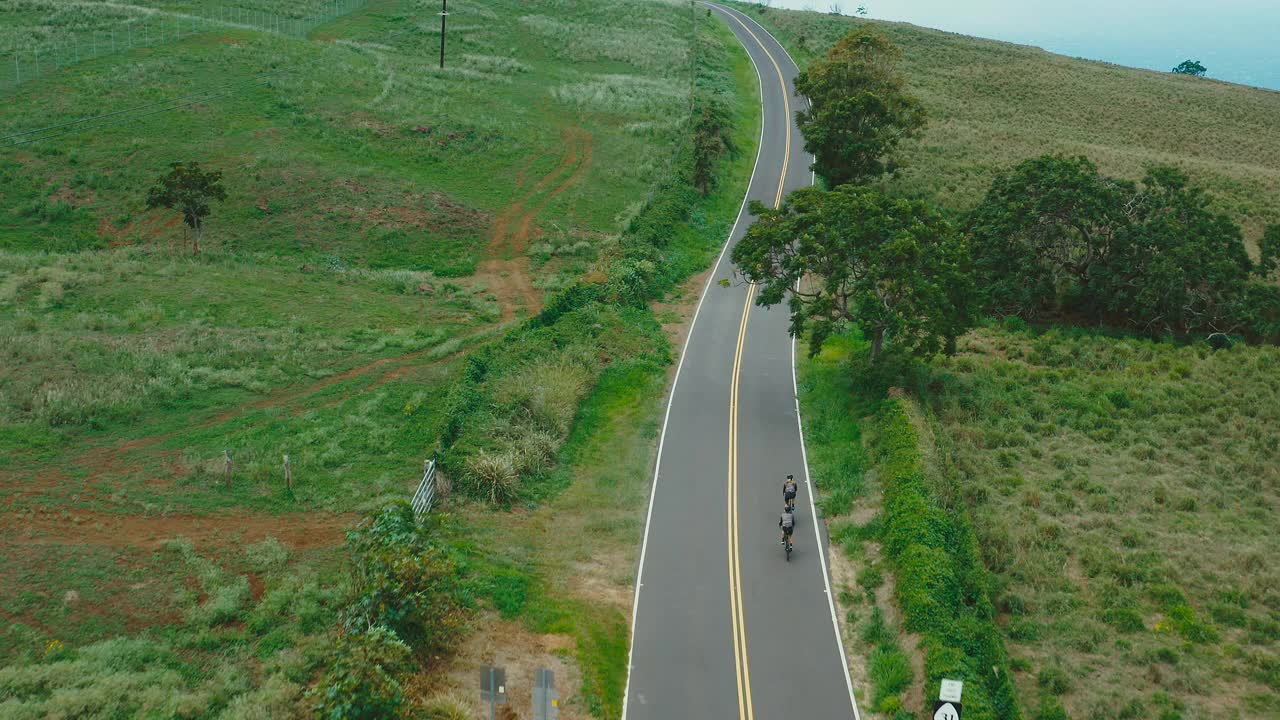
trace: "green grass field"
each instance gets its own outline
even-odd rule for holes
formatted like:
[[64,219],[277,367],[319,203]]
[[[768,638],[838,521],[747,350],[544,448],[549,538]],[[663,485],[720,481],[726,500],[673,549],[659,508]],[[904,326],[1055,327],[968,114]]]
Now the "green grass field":
[[[167,715],[283,718],[299,708],[348,591],[342,535],[366,511],[410,494],[448,416],[447,399],[471,352],[531,318],[562,286],[603,275],[620,250],[618,236],[672,172],[691,101],[691,16],[686,5],[638,0],[459,0],[451,5],[448,68],[436,68],[438,5],[420,0],[371,0],[298,38],[217,25],[171,42],[96,57],[2,90],[1,135],[119,111],[39,141],[0,149],[0,453],[0,552],[0,717]],[[662,327],[647,308],[604,313],[599,328],[599,372],[580,388],[584,405],[556,465],[513,514],[458,498],[466,522],[447,525],[477,584],[474,607],[532,638],[566,638],[575,674],[560,689],[574,712],[616,717],[625,670],[626,589],[667,353]],[[732,106],[737,151],[723,164],[721,184],[671,231],[668,273],[691,273],[707,264],[736,214],[749,172],[759,123],[755,73],[726,30],[698,17]],[[144,209],[145,188],[174,160],[193,160],[224,172],[230,199],[214,208],[201,254],[194,255],[176,214]],[[94,28],[121,8],[32,3],[0,6],[0,28],[11,35]],[[522,520],[534,512],[566,518],[618,562],[589,567],[581,552],[549,552],[547,535]],[[496,630],[478,620],[473,638],[446,667],[429,667],[409,690],[415,699],[472,683],[471,648]],[[325,3],[257,3],[257,9],[311,18]],[[207,91],[196,103],[150,115],[151,106]],[[621,475],[601,454],[618,451],[637,460]],[[191,3],[155,2],[164,17],[198,9]],[[284,454],[290,455],[294,489],[283,486]],[[528,586],[530,601],[513,601],[510,588]],[[682,308],[692,291],[683,288],[667,300]],[[224,451],[233,459],[231,482],[224,485]],[[533,556],[544,560],[513,572],[513,563]]]

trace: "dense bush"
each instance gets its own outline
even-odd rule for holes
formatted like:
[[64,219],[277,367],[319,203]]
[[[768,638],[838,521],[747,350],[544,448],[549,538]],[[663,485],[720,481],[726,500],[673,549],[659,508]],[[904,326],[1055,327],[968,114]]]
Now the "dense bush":
[[1139,184],[1104,176],[1088,158],[1047,155],[1026,161],[996,179],[983,202],[971,212],[968,223],[979,288],[985,288],[984,306],[992,313],[1038,319],[1060,315],[1101,323],[1128,326],[1151,334],[1217,332],[1264,338],[1276,336],[1280,321],[1280,289],[1259,281],[1274,270],[1274,250],[1280,230],[1269,230],[1264,238],[1262,263],[1255,265],[1246,252],[1240,227],[1229,217],[1212,209],[1209,198],[1178,169],[1153,167]]
[[310,694],[315,703],[313,709],[318,717],[324,720],[376,720],[395,716],[404,701],[403,689],[397,677],[411,667],[409,648],[389,629],[375,626],[358,633],[344,635],[333,649],[327,670]]
[[963,516],[944,509],[925,478],[917,435],[901,399],[884,401],[876,418],[877,432],[875,447],[884,493],[884,548],[896,571],[896,592],[906,629],[921,634],[926,656],[925,671],[930,684],[945,678],[966,680],[965,717],[986,720],[1016,720],[1021,717],[1008,671],[1008,659],[996,625],[975,535]]
[[358,635],[380,627],[389,628],[416,652],[427,653],[445,648],[460,635],[466,622],[458,573],[448,549],[429,524],[418,523],[409,504],[401,502],[390,505],[349,532],[348,543],[353,560],[355,597],[345,613],[344,626],[349,634]]

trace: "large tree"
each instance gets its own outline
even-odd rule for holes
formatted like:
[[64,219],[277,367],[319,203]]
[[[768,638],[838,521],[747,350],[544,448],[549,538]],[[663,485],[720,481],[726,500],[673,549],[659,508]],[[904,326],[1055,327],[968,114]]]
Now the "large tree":
[[1177,66],[1173,68],[1171,73],[1198,76],[1204,76],[1207,72],[1207,68],[1201,64],[1198,60],[1185,60]]
[[1263,260],[1257,267],[1248,257],[1239,225],[1213,208],[1209,198],[1177,168],[1153,167],[1139,184],[1106,177],[1085,157],[1045,156],[1028,160],[996,178],[984,201],[969,214],[968,233],[984,310],[998,315],[1018,314],[1028,318],[1082,318],[1094,323],[1125,325],[1151,333],[1238,332],[1257,337],[1274,335],[1276,314],[1272,291],[1258,280],[1273,271],[1276,248],[1280,247],[1280,229],[1263,238]]
[[826,57],[814,62],[795,78],[796,91],[810,100],[813,106],[797,113],[798,124],[805,138],[805,149],[815,156],[813,168],[832,187],[847,183],[863,183],[897,168],[890,155],[900,141],[918,133],[925,123],[926,115],[918,100],[905,91],[903,79],[896,68],[902,52],[882,35],[863,29],[852,32],[836,43]]
[[171,164],[169,172],[157,179],[156,184],[149,190],[146,202],[148,208],[175,208],[182,212],[184,223],[194,232],[193,249],[196,254],[200,252],[205,219],[210,215],[212,200],[224,201],[228,195],[221,182],[222,171],[204,171],[197,162],[176,162]]
[[761,283],[758,305],[769,306],[788,302],[793,335],[810,332],[810,353],[816,353],[831,334],[847,323],[857,326],[872,341],[871,360],[877,360],[887,342],[916,355],[928,355],[953,346],[955,338],[968,326],[971,291],[967,269],[967,248],[961,235],[938,213],[922,202],[891,198],[873,188],[845,185],[828,192],[811,187],[793,192],[777,211],[753,202],[752,212],[759,217],[732,251],[732,258],[750,282]]
[[[1106,265],[1117,235],[1127,225],[1134,208],[1127,201],[1134,193],[1134,185],[1104,177],[1088,158],[1047,155],[1023,162],[995,179],[984,201],[970,214],[968,226],[979,281],[987,307],[998,314],[1015,314],[1030,318],[1043,313],[1057,311],[1063,298],[1076,298],[1093,283],[1098,268]],[[1075,306],[1071,309],[1096,315],[1100,308]]]
[[1204,192],[1192,186],[1184,172],[1167,166],[1149,169],[1137,193],[1125,203],[1134,209],[1131,222],[1120,235],[1110,262],[1097,284],[1096,292],[1104,301],[1109,315],[1127,317],[1130,323],[1146,331],[1183,333],[1192,331],[1237,332],[1247,327],[1246,287],[1255,268],[1246,251],[1240,227],[1226,215],[1213,211]]

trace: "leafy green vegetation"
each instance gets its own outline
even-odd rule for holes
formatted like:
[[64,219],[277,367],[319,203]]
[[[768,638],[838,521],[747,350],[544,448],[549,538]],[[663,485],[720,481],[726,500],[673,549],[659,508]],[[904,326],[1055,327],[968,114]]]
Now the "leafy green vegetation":
[[1140,185],[1103,177],[1088,159],[1044,156],[1026,161],[997,178],[985,200],[969,214],[968,225],[977,276],[988,312],[1040,320],[1065,314],[1079,316],[1085,323],[1124,325],[1149,334],[1230,333],[1255,339],[1280,339],[1280,288],[1266,281],[1268,257],[1256,265],[1246,251],[1239,226],[1224,214],[1212,210],[1203,190],[1190,184],[1186,174],[1172,167],[1151,167]]
[[988,595],[989,584],[976,538],[962,510],[948,510],[934,487],[940,478],[926,478],[918,436],[908,416],[903,399],[889,399],[878,409],[875,448],[884,496],[883,544],[897,576],[897,600],[903,614],[905,628],[921,635],[929,687],[945,678],[966,680],[965,715],[983,718],[1017,718],[1021,717],[1008,671],[1009,663],[996,625],[994,608]]
[[772,211],[756,201],[750,208],[758,218],[732,252],[732,258],[750,281],[762,284],[757,304],[769,306],[787,302],[791,312],[791,332],[809,337],[810,354],[817,352],[829,337],[850,323],[871,337],[871,361],[879,360],[887,337],[898,351],[928,356],[954,345],[955,338],[969,326],[974,293],[965,241],[948,221],[925,203],[892,198],[875,189],[849,184],[827,191],[809,187],[791,193],[780,208]]
[[895,169],[896,165],[891,154],[902,140],[917,135],[926,122],[926,115],[918,100],[903,91],[904,80],[896,68],[903,52],[880,34],[861,28],[841,38],[824,57],[815,60],[795,78],[796,92],[809,99],[811,106],[797,112],[797,123],[805,138],[805,149],[814,156],[813,169],[832,187],[848,183],[865,183]]

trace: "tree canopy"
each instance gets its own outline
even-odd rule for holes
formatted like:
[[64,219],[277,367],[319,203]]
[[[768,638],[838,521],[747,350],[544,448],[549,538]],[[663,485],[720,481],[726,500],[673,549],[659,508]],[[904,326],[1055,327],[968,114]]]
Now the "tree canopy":
[[170,165],[170,171],[158,178],[155,185],[149,190],[146,202],[147,208],[176,208],[182,212],[184,223],[194,231],[193,250],[199,252],[204,226],[204,219],[210,215],[212,200],[224,201],[228,196],[221,182],[222,171],[204,171],[197,162],[182,163],[176,162]]
[[1204,76],[1207,72],[1207,68],[1197,60],[1185,60],[1177,66],[1173,68],[1171,73],[1198,76]]
[[810,353],[816,353],[831,334],[850,322],[860,328],[872,342],[872,361],[878,358],[886,341],[909,354],[928,355],[950,347],[969,322],[971,290],[967,268],[967,253],[962,236],[938,213],[922,202],[891,198],[872,188],[846,185],[829,192],[810,187],[792,193],[777,211],[753,202],[752,212],[759,217],[732,251],[732,258],[749,281],[762,284],[757,303],[766,307],[788,302],[793,335],[810,332]]
[[968,232],[984,309],[997,315],[1016,314],[1031,319],[1063,315],[1081,317],[1089,322],[1126,325],[1151,333],[1215,332],[1269,334],[1260,323],[1272,306],[1273,290],[1256,283],[1258,274],[1265,274],[1280,243],[1280,230],[1268,231],[1273,240],[1264,240],[1263,263],[1256,267],[1247,254],[1239,225],[1211,207],[1210,199],[1178,168],[1152,167],[1140,184],[1106,177],[1085,157],[1044,156],[1025,161],[996,179],[983,202],[969,215]]
[[825,58],[815,61],[795,78],[796,93],[809,97],[811,108],[797,112],[797,122],[805,138],[805,149],[815,156],[813,170],[833,186],[849,183],[864,183],[896,168],[890,154],[903,139],[913,136],[925,125],[926,115],[918,100],[905,91],[903,79],[896,68],[902,52],[882,35],[863,29],[852,32],[836,43]]

